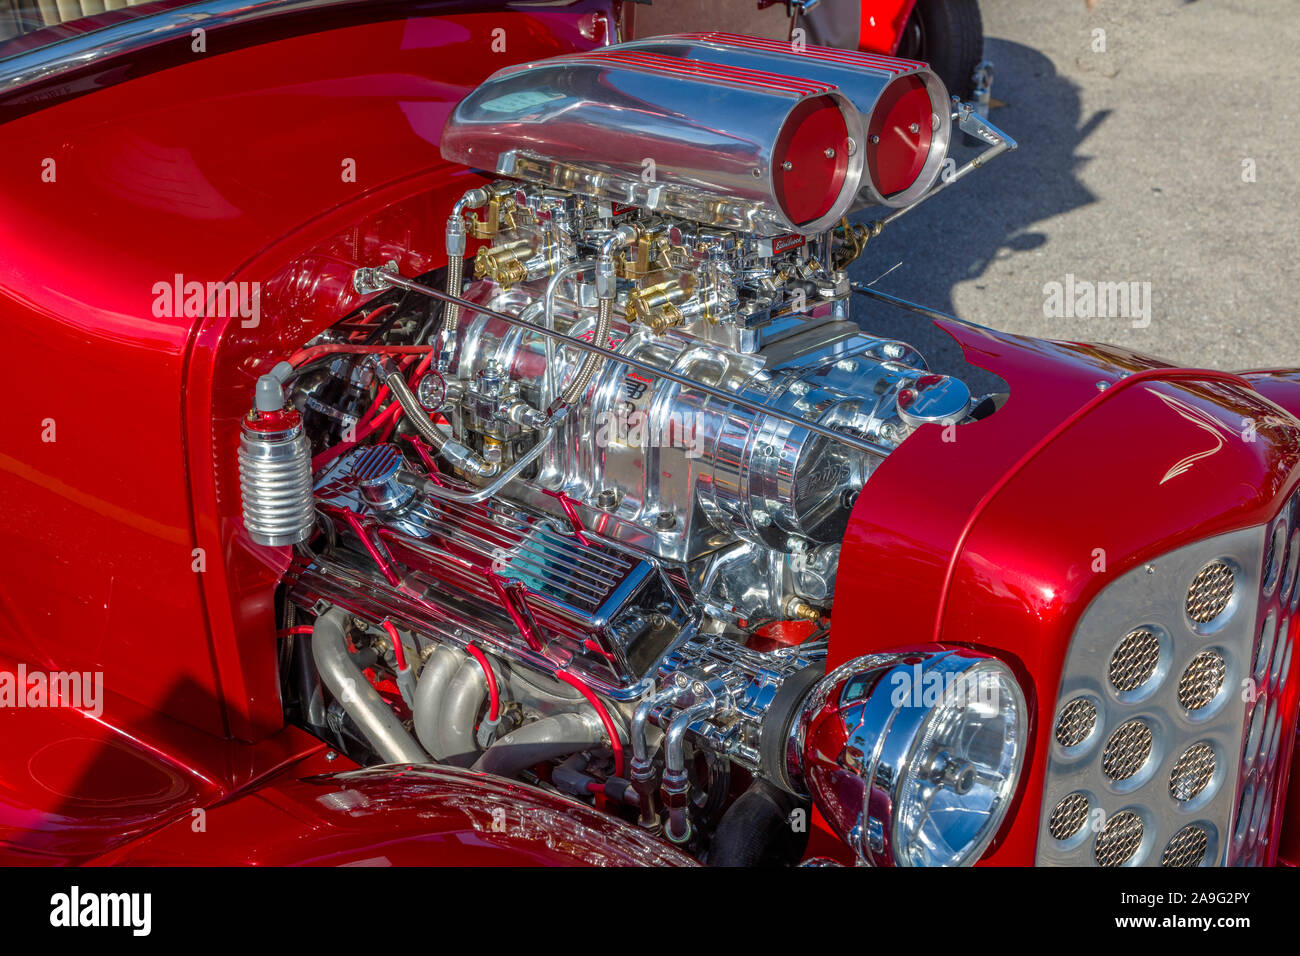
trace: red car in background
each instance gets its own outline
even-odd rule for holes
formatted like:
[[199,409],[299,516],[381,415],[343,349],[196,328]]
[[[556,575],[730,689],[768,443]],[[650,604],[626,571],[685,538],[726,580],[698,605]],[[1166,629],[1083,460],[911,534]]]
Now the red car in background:
[[[1024,338],[961,322],[850,282],[845,269],[892,220],[1016,144],[950,92],[971,59],[974,3],[869,4],[857,52],[708,28],[629,31],[631,5],[585,0],[562,3],[159,0],[34,29],[30,7],[13,3],[0,58],[0,344],[18,402],[0,432],[0,863],[469,864],[1269,865],[1297,861],[1295,616],[1300,597],[1300,372],[1187,369],[1116,347]],[[850,300],[926,313],[1005,388],[981,395],[852,311]],[[951,75],[927,65],[940,22],[964,38]],[[945,163],[956,129],[984,144],[973,165]]]
[[704,4],[680,0],[657,0],[650,4],[626,4],[620,14],[621,35],[630,38],[700,29],[725,30],[779,40],[790,39],[798,29],[807,43],[926,61],[952,92],[966,98],[974,89],[973,77],[983,61],[983,28],[977,0],[815,0],[811,3],[776,0],[718,0]]

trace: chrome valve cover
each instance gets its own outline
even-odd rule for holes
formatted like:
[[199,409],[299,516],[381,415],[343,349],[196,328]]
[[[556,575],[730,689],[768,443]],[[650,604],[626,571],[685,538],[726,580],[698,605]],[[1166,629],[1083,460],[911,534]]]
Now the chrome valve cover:
[[571,666],[614,695],[626,691],[651,674],[661,656],[693,618],[659,564],[578,534],[564,523],[505,503],[449,504],[417,493],[397,479],[407,464],[393,445],[376,445],[351,451],[321,475],[316,484],[316,500],[328,516],[341,519],[360,540],[370,559],[349,566],[318,559],[298,580],[293,597],[306,609],[322,598],[377,622],[389,616],[420,625],[422,631],[464,644],[473,639],[523,662]]

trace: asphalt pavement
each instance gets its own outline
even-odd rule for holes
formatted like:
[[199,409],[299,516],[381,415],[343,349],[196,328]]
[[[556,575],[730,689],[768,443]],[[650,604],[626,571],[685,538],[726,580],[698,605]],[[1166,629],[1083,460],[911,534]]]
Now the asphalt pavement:
[[[853,279],[993,328],[1039,337],[1112,343],[1184,364],[1230,369],[1300,366],[1299,268],[1300,216],[1297,158],[1300,153],[1300,4],[1293,0],[1100,0],[1090,11],[1083,0],[980,0],[985,24],[985,56],[995,65],[991,119],[1019,142],[1018,147],[893,224],[874,240],[852,271]],[[864,327],[902,338],[921,349],[938,369],[964,370],[956,348],[926,321],[855,296],[855,316]],[[961,163],[977,152],[961,143],[952,153]],[[1132,294],[1126,311],[1115,282]],[[1089,308],[1088,287],[1104,291]]]

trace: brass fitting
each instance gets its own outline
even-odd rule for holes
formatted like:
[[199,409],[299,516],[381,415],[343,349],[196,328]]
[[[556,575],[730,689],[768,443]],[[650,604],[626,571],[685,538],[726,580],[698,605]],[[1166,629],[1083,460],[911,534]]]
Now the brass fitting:
[[791,599],[787,606],[786,610],[792,619],[813,622],[821,620],[821,614],[817,609],[802,601],[797,599]]
[[876,220],[861,224],[850,224],[846,218],[842,218],[840,224],[833,231],[833,235],[841,244],[833,256],[833,266],[836,271],[843,271],[862,254],[869,240],[879,236],[884,227],[884,223]]
[[684,273],[679,278],[636,290],[629,294],[627,306],[630,313],[635,319],[658,334],[682,323],[683,317],[680,306],[690,299],[697,287],[697,281],[691,273]]
[[486,206],[486,213],[482,220],[471,215],[467,221],[470,234],[475,239],[488,240],[504,229],[511,230],[516,228],[515,216],[517,209],[512,186],[495,185],[489,188],[490,198]]
[[664,246],[662,230],[639,232],[635,247],[622,254],[619,263],[619,273],[622,278],[633,281],[644,278],[653,272],[662,271],[668,267],[667,251]]
[[474,278],[487,278],[497,283],[504,289],[525,280],[528,273],[523,262],[534,255],[533,247],[525,240],[516,240],[499,246],[481,247],[475,255],[474,266]]

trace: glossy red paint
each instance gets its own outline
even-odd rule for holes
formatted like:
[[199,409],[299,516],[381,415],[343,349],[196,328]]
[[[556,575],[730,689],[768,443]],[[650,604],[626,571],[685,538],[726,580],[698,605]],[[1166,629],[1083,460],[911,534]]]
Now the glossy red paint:
[[862,0],[861,6],[859,32],[859,50],[891,54],[897,50],[905,24],[917,0]]
[[692,866],[695,862],[668,845],[589,806],[523,784],[455,768],[431,767],[384,767],[303,778],[290,776],[206,811],[207,832],[199,832],[184,818],[139,841],[91,861],[97,865],[156,865],[160,864],[310,866],[366,865],[373,866],[445,865],[452,866]]
[[828,213],[842,193],[848,164],[848,133],[843,113],[836,103],[823,96],[802,102],[791,115],[774,148],[774,187],[777,198],[789,219],[796,224],[810,223]]
[[914,184],[929,155],[933,131],[931,125],[932,106],[928,90],[917,76],[909,76],[892,82],[882,94],[871,116],[866,157],[870,178],[882,196],[890,196],[908,189]]
[[1300,741],[1300,727],[1291,739],[1292,757],[1290,772],[1290,779],[1293,785],[1288,789],[1285,803],[1281,809],[1282,818],[1279,837],[1278,864],[1293,867],[1300,867],[1300,782]]
[[[1011,395],[999,412],[957,430],[956,441],[945,441],[940,426],[924,426],[872,475],[872,494],[859,497],[845,541],[839,572],[856,585],[837,592],[829,667],[866,653],[939,641],[980,648],[1001,656],[1018,675],[1030,704],[1033,741],[1019,800],[985,863],[1028,864],[1034,860],[1047,740],[1061,667],[1075,624],[1089,602],[1111,580],[1136,565],[1188,542],[1268,521],[1296,486],[1300,456],[1300,424],[1235,376],[1180,370],[1123,349],[1031,339],[940,322],[962,346],[969,361],[1003,377]],[[1235,432],[1243,418],[1262,423],[1258,441],[1231,444],[1174,480],[1160,483],[1172,464],[1204,445],[1199,432],[1171,413],[1158,396],[1175,395],[1221,420]],[[1093,574],[1094,548],[1106,549],[1107,571]]]
[[[566,7],[392,18],[225,50],[158,70],[136,69],[91,94],[24,105],[0,131],[0,176],[23,187],[0,194],[0,352],[32,358],[11,365],[11,381],[28,403],[4,420],[0,468],[0,665],[103,672],[107,694],[100,719],[64,709],[0,710],[0,853],[7,862],[214,862],[558,862],[679,861],[657,844],[648,850],[614,821],[511,783],[444,771],[300,779],[337,770],[318,741],[282,723],[275,664],[273,589],[289,555],[240,543],[234,448],[256,377],[359,303],[348,282],[354,267],[393,260],[413,275],[442,265],[442,225],[452,201],[480,177],[440,161],[436,141],[450,106],[487,74],[508,63],[600,45],[607,16],[594,3]],[[939,639],[993,650],[1015,667],[1030,699],[1035,728],[1047,725],[1069,633],[1088,600],[1114,575],[1182,542],[1263,521],[1294,482],[1297,424],[1286,419],[1251,447],[1236,447],[1154,491],[1150,480],[1187,452],[1188,437],[1163,420],[1158,394],[1176,394],[1218,416],[1300,410],[1300,375],[1251,375],[1257,394],[1230,384],[1164,381],[1159,374],[1098,401],[1096,381],[1165,366],[1124,350],[1046,342],[951,326],[971,359],[1009,381],[1008,405],[947,443],[928,425],[879,468],[857,506],[843,553],[844,588],[835,605],[831,666],[858,654]],[[197,281],[258,283],[258,316],[175,314],[154,307],[178,274]],[[1019,807],[989,859],[1010,864],[1032,861],[1046,740],[1038,733]],[[495,808],[535,810],[543,825],[515,844],[483,836],[479,817]],[[198,841],[189,816],[200,806],[247,829],[248,842]],[[1100,538],[1111,556],[1106,576],[1087,572]],[[493,59],[491,30],[510,23],[508,53]],[[1089,402],[1095,403],[1051,441],[1037,445]],[[41,180],[46,158],[56,161],[54,181]],[[821,853],[844,845],[816,838]]]
[[[139,838],[174,820],[190,821],[192,812],[231,794],[252,788],[293,766],[305,773],[323,773],[328,765],[312,766],[326,746],[292,726],[254,745],[216,737],[126,699],[105,686],[89,708],[7,706],[0,709],[0,865],[41,865],[81,863]],[[195,687],[178,688],[176,707],[201,703],[203,693]],[[21,662],[0,656],[0,671],[15,674]]]
[[1293,369],[1275,369],[1247,371],[1240,373],[1259,393],[1293,416],[1300,419],[1300,371]]

